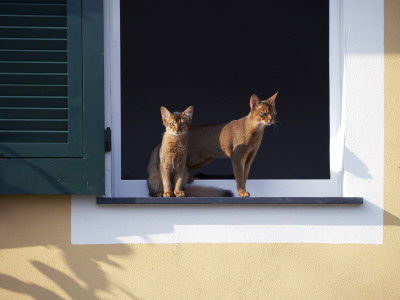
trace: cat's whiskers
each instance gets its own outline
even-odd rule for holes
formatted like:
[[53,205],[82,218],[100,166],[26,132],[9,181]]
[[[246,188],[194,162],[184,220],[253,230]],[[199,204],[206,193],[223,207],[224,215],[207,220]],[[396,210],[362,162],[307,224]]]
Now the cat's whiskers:
[[278,130],[279,132],[278,128],[279,130],[278,126],[280,122],[280,120],[279,122],[276,118],[275,121],[273,125],[274,125],[274,134],[278,135]]

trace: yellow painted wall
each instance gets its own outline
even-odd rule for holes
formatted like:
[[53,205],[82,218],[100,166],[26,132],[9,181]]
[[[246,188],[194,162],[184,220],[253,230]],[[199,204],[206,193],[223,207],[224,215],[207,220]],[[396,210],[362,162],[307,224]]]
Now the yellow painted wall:
[[385,0],[385,116],[384,245],[274,244],[196,244],[174,245],[96,245],[72,246],[70,242],[71,201],[69,196],[0,196],[0,299],[190,299],[400,299],[400,97],[400,0]]

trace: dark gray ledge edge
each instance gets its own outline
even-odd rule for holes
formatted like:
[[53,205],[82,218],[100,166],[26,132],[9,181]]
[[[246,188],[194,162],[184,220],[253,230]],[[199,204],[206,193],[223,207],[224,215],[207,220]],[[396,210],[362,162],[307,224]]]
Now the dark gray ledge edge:
[[359,205],[363,203],[363,197],[250,197],[246,198],[242,197],[182,197],[178,198],[174,197],[169,198],[155,197],[109,197],[99,196],[96,200],[96,204],[123,204],[146,205],[227,205],[247,205],[251,204],[256,205],[302,205],[306,204],[311,205],[323,205],[327,204],[334,205]]

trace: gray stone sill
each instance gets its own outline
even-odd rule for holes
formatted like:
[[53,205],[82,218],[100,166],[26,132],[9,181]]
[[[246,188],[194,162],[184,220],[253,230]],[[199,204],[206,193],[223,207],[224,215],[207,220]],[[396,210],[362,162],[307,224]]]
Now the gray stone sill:
[[364,202],[362,197],[246,197],[248,198],[240,197],[183,197],[179,198],[173,197],[169,198],[155,197],[107,197],[99,196],[96,200],[96,204],[119,204],[142,205],[360,205]]

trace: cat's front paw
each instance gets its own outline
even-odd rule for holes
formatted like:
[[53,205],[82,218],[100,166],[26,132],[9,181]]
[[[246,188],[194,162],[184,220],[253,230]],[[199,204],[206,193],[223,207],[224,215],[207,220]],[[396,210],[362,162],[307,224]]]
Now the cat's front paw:
[[250,193],[245,190],[241,189],[237,191],[239,192],[238,193],[239,197],[249,197],[250,195]]
[[182,191],[174,191],[176,197],[184,197],[185,195],[186,194]]
[[163,197],[173,197],[173,193],[171,192],[164,192]]

